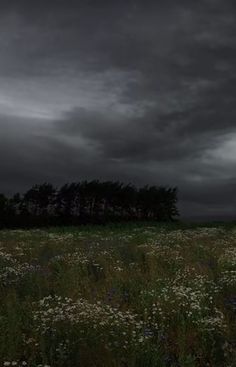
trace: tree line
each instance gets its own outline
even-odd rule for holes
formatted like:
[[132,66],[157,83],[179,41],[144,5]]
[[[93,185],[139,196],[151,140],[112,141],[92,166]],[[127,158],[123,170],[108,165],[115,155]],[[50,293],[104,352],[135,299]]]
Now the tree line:
[[172,188],[160,186],[146,186],[138,188],[130,184],[124,184],[120,182],[101,182],[94,180],[66,184],[59,188],[55,188],[52,184],[46,183],[35,185],[22,195],[18,193],[9,198],[0,193],[0,228],[34,227],[54,225],[72,225],[92,223],[105,223],[111,221],[146,220],[169,221],[173,220],[178,215],[177,202],[177,187]]

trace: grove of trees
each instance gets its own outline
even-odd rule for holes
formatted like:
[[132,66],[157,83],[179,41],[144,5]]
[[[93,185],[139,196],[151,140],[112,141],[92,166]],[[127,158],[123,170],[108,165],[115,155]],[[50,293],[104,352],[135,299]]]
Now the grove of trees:
[[0,193],[0,228],[21,227],[34,227],[54,225],[72,225],[92,223],[103,223],[115,221],[144,220],[171,221],[178,215],[177,202],[177,188],[150,186],[145,186],[139,189],[130,184],[126,185],[119,182],[100,182],[96,180],[90,182],[86,181],[75,183],[66,184],[59,188],[56,188],[49,183],[44,183],[39,185],[35,185],[24,194],[22,196],[18,193],[9,198]]

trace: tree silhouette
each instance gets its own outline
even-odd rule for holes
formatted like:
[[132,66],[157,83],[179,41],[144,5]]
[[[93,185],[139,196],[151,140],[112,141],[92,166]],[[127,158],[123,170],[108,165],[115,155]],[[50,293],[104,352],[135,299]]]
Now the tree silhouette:
[[2,193],[0,196],[0,223],[1,227],[19,226],[24,227],[52,225],[62,225],[94,223],[104,223],[109,221],[128,220],[147,220],[168,221],[173,220],[178,214],[177,205],[177,188],[171,188],[152,186],[147,185],[138,189],[132,184],[124,184],[118,181],[114,182],[110,181],[100,182],[97,179],[92,181],[87,181],[68,183],[57,189],[53,187],[50,183],[44,183],[40,185],[35,185],[22,196],[16,194],[11,198],[6,198]]

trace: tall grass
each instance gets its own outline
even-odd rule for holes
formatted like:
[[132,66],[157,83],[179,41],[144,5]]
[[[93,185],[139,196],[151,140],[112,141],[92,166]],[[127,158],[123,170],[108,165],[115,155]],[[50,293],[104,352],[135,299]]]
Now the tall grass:
[[47,230],[13,231],[0,231],[0,364],[4,366],[95,367],[178,367],[236,367],[236,225],[185,226],[177,223],[169,225],[137,224],[91,227],[52,228]]

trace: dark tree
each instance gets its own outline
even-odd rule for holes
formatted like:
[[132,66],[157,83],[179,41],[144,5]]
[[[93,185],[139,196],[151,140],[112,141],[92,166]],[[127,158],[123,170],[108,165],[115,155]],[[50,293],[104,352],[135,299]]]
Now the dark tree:
[[6,197],[2,194],[0,194],[0,228],[4,227],[6,226],[7,214],[8,201]]
[[82,224],[91,223],[104,223],[109,221],[132,220],[147,220],[168,221],[173,220],[178,214],[177,205],[177,188],[171,188],[152,186],[145,186],[139,189],[130,184],[126,185],[120,182],[110,182],[112,181],[100,182],[97,180],[66,184],[56,190],[50,183],[44,183],[40,185],[35,185],[30,189],[21,197],[20,194],[15,194],[12,198],[8,199],[4,195],[0,195],[0,227],[29,227],[33,226]]
[[36,225],[45,224],[43,225],[50,224],[50,219],[55,215],[54,211],[55,207],[55,196],[56,190],[50,183],[44,183],[40,185],[35,185],[29,190],[24,194],[20,207],[21,213],[23,217],[31,223]]

